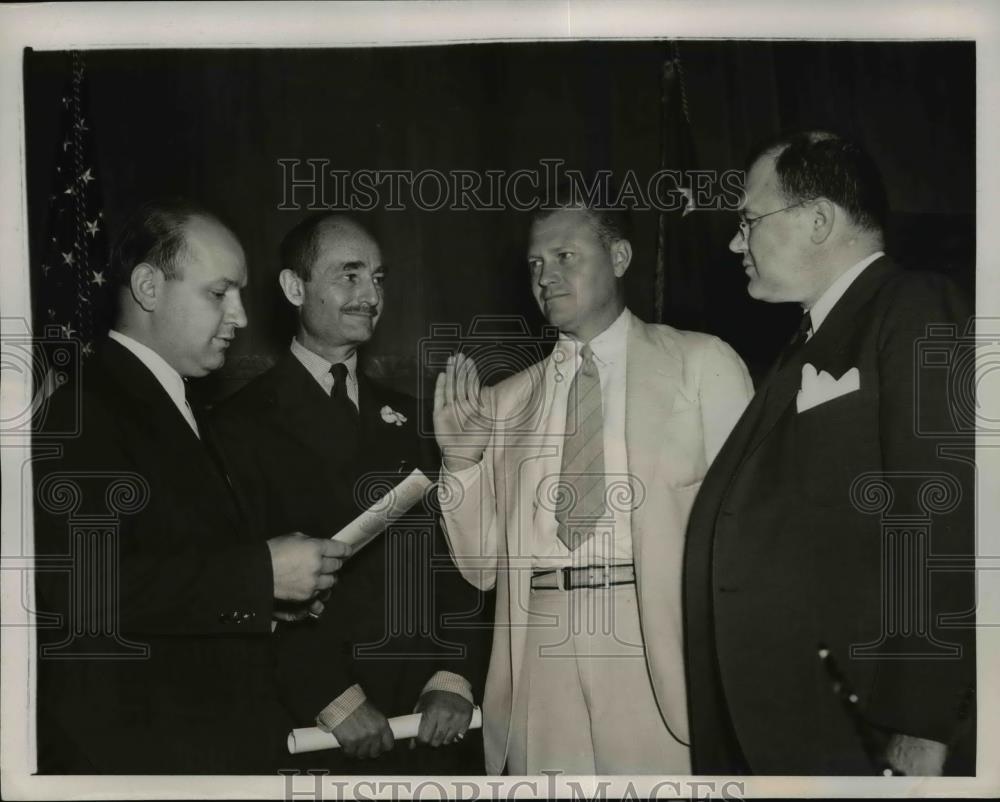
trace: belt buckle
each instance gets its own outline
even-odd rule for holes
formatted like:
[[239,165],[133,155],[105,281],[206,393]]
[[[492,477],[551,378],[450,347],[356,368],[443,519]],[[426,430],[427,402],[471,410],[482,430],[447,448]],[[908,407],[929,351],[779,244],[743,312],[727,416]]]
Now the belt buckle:
[[608,589],[611,585],[611,581],[610,564],[607,562],[605,562],[602,567],[603,579],[603,584],[600,586],[604,589]]

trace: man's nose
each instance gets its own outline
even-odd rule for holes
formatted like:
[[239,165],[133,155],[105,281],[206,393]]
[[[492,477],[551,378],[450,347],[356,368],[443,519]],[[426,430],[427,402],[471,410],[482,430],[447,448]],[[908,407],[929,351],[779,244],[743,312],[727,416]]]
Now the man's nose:
[[380,299],[379,287],[376,284],[374,278],[366,278],[359,282],[357,293],[357,301],[360,303],[366,303],[371,306],[376,306]]
[[739,229],[727,245],[731,251],[738,254],[746,252],[747,248],[746,239],[741,231]]
[[545,287],[555,283],[559,278],[559,272],[555,263],[543,263],[539,270],[537,281],[540,286]]
[[231,303],[227,313],[227,321],[232,324],[235,328],[242,328],[246,327],[248,320],[242,301],[241,295],[237,294],[234,301]]

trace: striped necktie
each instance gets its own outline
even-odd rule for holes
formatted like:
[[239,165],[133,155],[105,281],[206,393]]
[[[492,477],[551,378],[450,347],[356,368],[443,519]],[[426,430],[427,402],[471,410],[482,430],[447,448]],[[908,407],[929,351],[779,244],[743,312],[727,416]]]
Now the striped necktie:
[[602,397],[599,372],[590,345],[584,345],[581,351],[582,363],[569,389],[566,420],[569,433],[563,447],[560,482],[560,503],[556,511],[557,536],[570,550],[574,550],[593,536],[598,521],[606,516]]

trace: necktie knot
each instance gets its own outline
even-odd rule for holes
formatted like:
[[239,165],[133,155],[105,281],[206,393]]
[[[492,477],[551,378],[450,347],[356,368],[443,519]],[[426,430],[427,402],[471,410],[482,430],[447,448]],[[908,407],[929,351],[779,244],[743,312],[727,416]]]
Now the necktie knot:
[[348,369],[345,363],[336,363],[331,365],[330,372],[334,380],[332,391],[336,396],[346,396],[346,385],[348,374]]
[[597,367],[594,358],[594,354],[589,344],[582,346],[581,352],[582,362],[580,370],[585,376],[592,377],[598,375]]

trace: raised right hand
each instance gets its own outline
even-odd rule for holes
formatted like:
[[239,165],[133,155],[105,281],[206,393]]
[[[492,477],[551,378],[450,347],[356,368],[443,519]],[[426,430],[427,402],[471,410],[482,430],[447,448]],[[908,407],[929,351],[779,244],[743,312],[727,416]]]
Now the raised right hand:
[[346,755],[356,758],[374,758],[384,752],[392,749],[394,745],[394,738],[386,717],[366,699],[344,721],[331,730]]
[[480,461],[492,433],[481,397],[482,390],[474,360],[460,353],[449,357],[445,371],[438,375],[435,386],[434,413],[435,436],[446,468],[451,471],[457,471]]
[[340,569],[344,560],[351,555],[351,548],[338,540],[311,538],[301,533],[296,532],[272,538],[267,541],[271,554],[274,583],[274,598],[291,601],[306,601],[312,599],[315,595],[332,587],[336,581],[335,573]]

